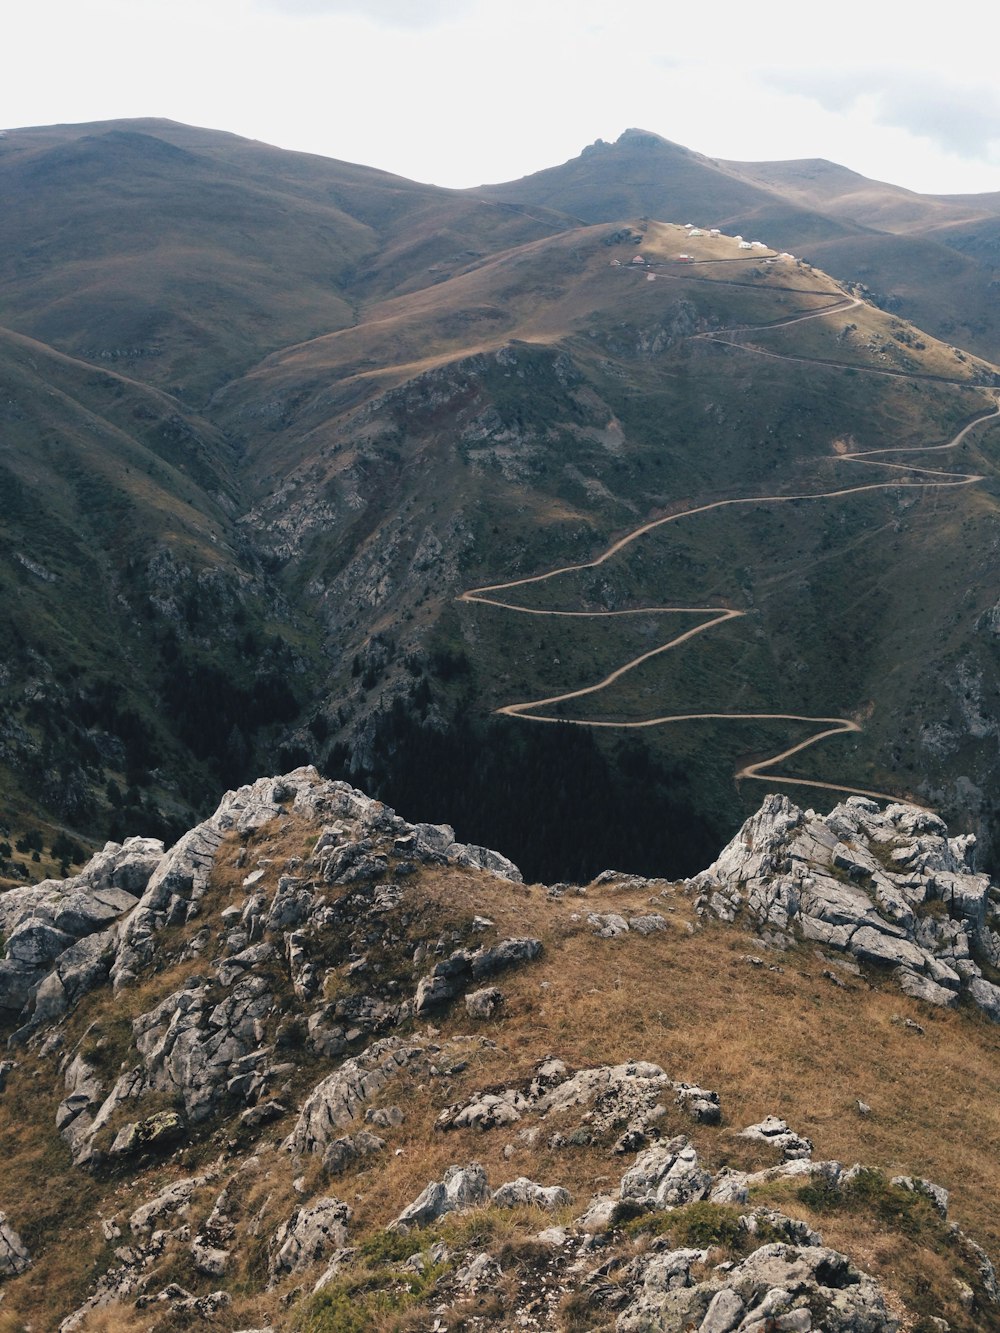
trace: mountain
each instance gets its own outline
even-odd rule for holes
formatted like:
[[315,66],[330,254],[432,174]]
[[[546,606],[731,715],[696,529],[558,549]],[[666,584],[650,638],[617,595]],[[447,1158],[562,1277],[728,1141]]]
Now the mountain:
[[983,1091],[996,1064],[1000,1015],[998,888],[971,869],[972,845],[923,808],[851,798],[823,817],[771,795],[706,871],[682,883],[608,871],[586,886],[528,884],[504,855],[457,842],[450,826],[407,822],[361,792],[302,768],[233,790],[171,849],[141,836],[108,845],[73,877],[1,894],[0,1015],[10,1054],[0,1065],[0,1117],[6,1149],[0,1255],[4,1328],[163,1333],[180,1328],[331,1331],[428,1328],[607,1330],[764,1327],[879,1333],[941,1328],[973,1333],[1000,1327],[995,1157]]
[[18,330],[91,361],[133,367],[139,376],[199,404],[214,389],[273,349],[355,323],[358,300],[409,284],[468,261],[469,234],[497,248],[547,234],[563,224],[523,210],[466,199],[374,170],[272,148],[224,134],[151,120],[14,131],[0,145],[0,187],[7,205],[0,220],[2,299],[0,317]]
[[775,246],[803,256],[844,283],[861,284],[873,301],[945,340],[1000,361],[1000,330],[995,301],[1000,224],[997,196],[928,197],[865,178],[841,166],[821,160],[772,163],[739,163],[707,158],[643,130],[632,129],[611,144],[599,140],[576,159],[518,181],[482,188],[486,197],[562,209],[590,222],[644,215],[759,236]]
[[[9,884],[67,869],[89,846],[135,828],[170,839],[212,798],[270,763],[315,762],[430,820],[448,809],[464,839],[503,848],[534,878],[585,880],[610,863],[647,873],[696,871],[758,802],[761,780],[827,803],[851,790],[916,798],[941,807],[992,852],[997,723],[995,365],[877,306],[859,273],[845,283],[763,242],[786,224],[828,246],[921,247],[965,264],[953,248],[822,211],[830,194],[765,180],[767,163],[737,170],[636,131],[537,178],[471,193],[445,190],[172,122],[147,120],[12,131],[0,144],[2,187],[0,325],[4,658],[0,666],[0,868]],[[942,269],[937,279],[965,320],[964,289]],[[967,222],[990,208],[961,200]]]

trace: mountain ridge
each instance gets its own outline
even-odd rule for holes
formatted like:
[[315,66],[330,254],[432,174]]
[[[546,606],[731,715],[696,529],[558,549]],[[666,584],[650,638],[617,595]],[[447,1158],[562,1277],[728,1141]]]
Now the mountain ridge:
[[0,1020],[11,1037],[1,1071],[0,1119],[8,1148],[0,1252],[6,1327],[167,1332],[195,1321],[222,1330],[402,1330],[439,1323],[497,1328],[672,1330],[711,1316],[723,1330],[783,1318],[786,1328],[896,1333],[945,1319],[957,1333],[1000,1327],[1000,1286],[982,1241],[997,1246],[990,1108],[967,1115],[998,1050],[1000,989],[992,980],[1000,890],[970,866],[974,846],[926,810],[850,798],[825,817],[772,795],[704,873],[685,883],[607,871],[586,885],[530,885],[503,855],[456,842],[450,826],[407,822],[359,791],[305,767],[227,792],[215,813],[166,850],[150,838],[108,844],[76,877],[1,894]]

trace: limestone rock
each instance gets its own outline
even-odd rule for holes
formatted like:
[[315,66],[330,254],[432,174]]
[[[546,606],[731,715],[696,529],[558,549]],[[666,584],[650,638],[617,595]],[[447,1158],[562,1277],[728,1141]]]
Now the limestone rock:
[[464,991],[471,981],[481,980],[509,967],[534,959],[541,951],[541,943],[537,938],[505,939],[495,945],[472,951],[461,948],[436,964],[431,973],[419,980],[414,1000],[414,1013],[420,1015],[444,1005]]
[[340,1068],[317,1085],[304,1104],[294,1128],[283,1146],[296,1155],[322,1154],[342,1130],[364,1115],[367,1102],[380,1094],[398,1073],[418,1060],[423,1053],[422,1047],[408,1044],[397,1038],[387,1038],[373,1043],[362,1055],[345,1061]]
[[487,1020],[493,1017],[501,1007],[503,1000],[503,993],[496,987],[487,987],[466,994],[465,999],[466,1010],[469,1017],[482,1020]]
[[630,929],[628,921],[621,914],[611,913],[597,913],[593,912],[588,914],[587,921],[594,929],[594,933],[605,939],[614,938],[629,933]]
[[698,1283],[691,1270],[705,1256],[705,1251],[677,1251],[654,1254],[637,1262],[642,1284],[632,1290],[631,1298],[615,1324],[619,1333],[644,1333],[653,1328],[697,1328],[700,1333],[779,1333],[804,1333],[815,1328],[812,1310],[823,1309],[821,1327],[829,1333],[896,1333],[899,1322],[888,1313],[879,1285],[837,1252],[816,1244],[804,1247],[776,1243],[762,1246],[728,1271]]
[[910,1192],[920,1194],[929,1199],[942,1218],[947,1218],[949,1197],[949,1192],[941,1186],[936,1184],[921,1177],[897,1176],[891,1179],[892,1185],[906,1190]]
[[785,1121],[773,1116],[769,1116],[758,1124],[750,1126],[741,1131],[739,1137],[761,1141],[779,1149],[787,1160],[806,1158],[811,1156],[813,1149],[812,1142],[791,1130]]
[[695,1120],[703,1124],[718,1125],[721,1121],[722,1115],[719,1093],[684,1083],[675,1083],[676,1102]]
[[[771,795],[710,868],[689,882],[698,908],[730,919],[742,901],[763,932],[793,930],[873,966],[894,968],[896,979],[908,994],[929,1003],[953,1008],[962,986],[994,1021],[1000,1021],[1000,999],[992,993],[971,956],[973,946],[989,959],[1000,958],[1000,935],[990,926],[1000,898],[986,876],[975,874],[971,865],[972,839],[949,839],[943,822],[929,811],[892,803],[883,812],[875,801],[852,796],[824,817],[798,809],[785,796]],[[917,909],[936,900],[944,906],[947,915],[918,913]]]
[[0,1278],[17,1275],[26,1270],[31,1264],[31,1257],[27,1248],[9,1222],[5,1213],[0,1212]]
[[441,1181],[431,1182],[419,1196],[399,1214],[389,1229],[402,1230],[424,1227],[448,1212],[479,1206],[489,1201],[490,1193],[485,1170],[478,1162],[465,1167],[455,1165],[448,1167]]
[[385,1148],[385,1141],[367,1130],[360,1130],[357,1134],[336,1139],[327,1148],[323,1156],[323,1168],[330,1174],[341,1174],[363,1158],[381,1151]]
[[275,1234],[272,1240],[269,1268],[273,1280],[284,1272],[296,1272],[318,1261],[329,1251],[344,1245],[352,1209],[340,1200],[330,1197],[322,1197],[308,1206],[297,1209]]
[[168,1151],[185,1137],[185,1121],[176,1111],[163,1111],[155,1114],[142,1121],[126,1124],[117,1134],[109,1150],[109,1155],[124,1157],[150,1151],[157,1152]]
[[508,1089],[498,1094],[482,1094],[470,1103],[451,1106],[441,1112],[434,1125],[438,1129],[473,1128],[481,1131],[516,1123],[530,1106],[528,1098],[516,1090]]
[[133,1211],[129,1219],[129,1227],[133,1234],[142,1236],[151,1234],[154,1229],[154,1224],[170,1213],[186,1216],[191,1197],[199,1189],[209,1182],[211,1176],[203,1175],[179,1180],[163,1188],[154,1198]]
[[631,1168],[623,1175],[619,1192],[621,1200],[652,1208],[672,1208],[706,1197],[711,1185],[711,1176],[700,1166],[695,1150],[684,1137],[678,1137],[639,1154]]
[[510,1208],[527,1205],[537,1206],[549,1210],[572,1203],[572,1195],[564,1188],[557,1186],[544,1187],[523,1176],[512,1181],[504,1183],[492,1194],[492,1203],[498,1207]]

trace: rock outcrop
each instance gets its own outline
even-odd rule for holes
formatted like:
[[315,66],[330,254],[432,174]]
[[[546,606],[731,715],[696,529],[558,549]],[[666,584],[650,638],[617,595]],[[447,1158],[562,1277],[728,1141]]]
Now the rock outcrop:
[[824,817],[799,808],[783,795],[770,795],[709,868],[690,882],[699,909],[732,921],[740,911],[774,944],[795,934],[866,963],[890,969],[906,994],[935,1005],[953,1007],[964,993],[994,1021],[1000,1021],[1000,988],[986,978],[978,960],[994,969],[1000,962],[1000,892],[972,866],[975,839],[970,835],[951,838],[942,820],[928,809],[893,803],[884,810],[867,798],[851,797]]
[[[616,1326],[622,1333],[691,1327],[705,1333],[895,1332],[902,1300],[877,1245],[845,1253],[824,1243],[824,1216],[868,1207],[878,1226],[895,1217],[956,1275],[941,1301],[957,1331],[1000,1326],[1000,1289],[989,1256],[948,1220],[949,1175],[886,1174],[813,1155],[824,1124],[799,1106],[749,1125],[727,1123],[726,1058],[711,1060],[725,1097],[698,1080],[698,1031],[671,1038],[689,1019],[689,998],[664,1015],[681,944],[690,969],[719,932],[698,929],[709,914],[757,932],[714,957],[739,982],[790,988],[807,962],[845,987],[817,986],[838,1005],[849,1005],[863,970],[888,968],[907,994],[951,1007],[962,1000],[1000,1018],[993,886],[972,869],[969,839],[952,839],[929,812],[853,799],[822,818],[773,796],[707,872],[681,886],[608,872],[585,888],[525,886],[503,857],[458,844],[447,825],[407,824],[381,803],[305,768],[228,793],[213,816],[167,851],[145,839],[110,846],[67,883],[14,891],[0,900],[9,935],[0,977],[16,1057],[0,1065],[0,1106],[30,1116],[37,1100],[72,1187],[102,1203],[80,1242],[88,1263],[49,1326],[85,1330],[101,1310],[156,1330],[192,1323],[271,1328],[362,1326],[389,1311],[429,1326],[463,1321],[484,1329]],[[36,1276],[51,1283],[57,1242],[30,1210],[29,1193],[16,1199],[16,1226],[0,1213],[0,1275],[8,1295]],[[851,1092],[850,1123],[883,1113]],[[578,1004],[590,1026],[575,1032],[560,1004]]]

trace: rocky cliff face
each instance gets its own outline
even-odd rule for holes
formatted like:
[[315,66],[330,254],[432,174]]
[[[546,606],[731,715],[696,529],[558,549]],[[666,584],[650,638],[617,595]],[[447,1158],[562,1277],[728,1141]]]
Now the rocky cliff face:
[[[0,1270],[9,1329],[536,1329],[863,1330],[1000,1328],[1000,1293],[989,1258],[966,1228],[992,1243],[995,1179],[978,1167],[976,1127],[963,1112],[966,1082],[995,1067],[1000,999],[994,887],[971,867],[972,846],[926,810],[851,799],[824,818],[772,796],[707,872],[679,885],[607,872],[588,886],[528,886],[502,854],[458,842],[448,825],[409,824],[380,802],[306,768],[227,793],[215,814],[167,850],[149,838],[108,845],[76,877],[3,894],[0,1001],[9,1034],[0,1105],[9,1163],[0,1176]],[[947,1063],[954,1086],[919,1120],[908,1109],[938,1059]],[[793,1015],[811,1005],[837,1038],[824,1053]],[[877,1074],[862,1056],[871,1029],[884,1033]],[[963,1173],[938,1144],[945,1133],[970,1163]],[[733,1030],[760,1017],[769,1029],[738,1040]]]

